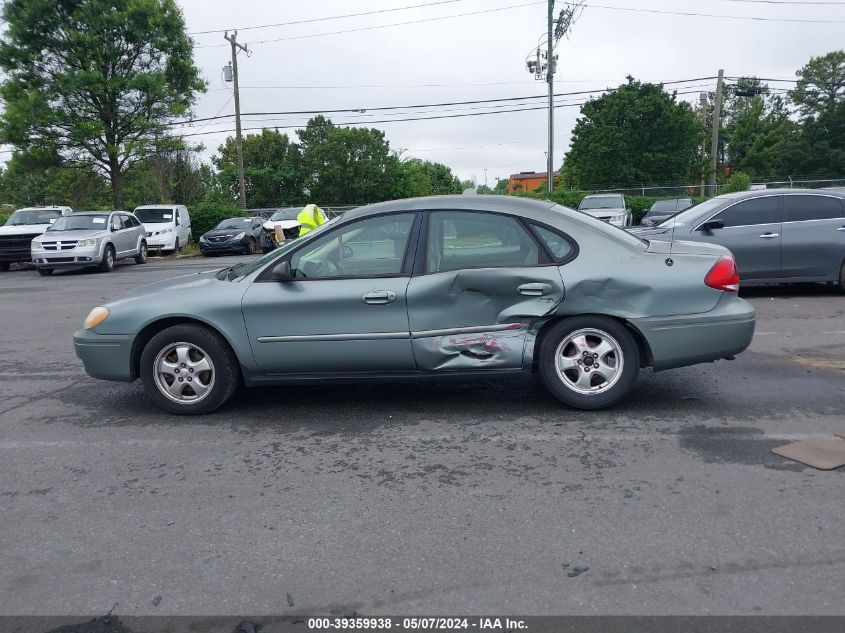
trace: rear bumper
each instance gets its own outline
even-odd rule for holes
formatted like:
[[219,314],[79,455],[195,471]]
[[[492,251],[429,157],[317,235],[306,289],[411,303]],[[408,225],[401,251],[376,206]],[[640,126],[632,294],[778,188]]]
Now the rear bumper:
[[80,329],[74,335],[74,346],[76,355],[83,363],[86,373],[93,378],[116,381],[130,382],[135,378],[132,374],[131,361],[132,344],[134,339],[134,335],[100,335],[88,330]]
[[714,309],[706,313],[679,316],[633,319],[629,321],[643,336],[649,345],[653,359],[653,369],[657,371],[712,361],[735,355],[745,350],[752,341],[757,315],[751,304],[733,295],[725,294]]

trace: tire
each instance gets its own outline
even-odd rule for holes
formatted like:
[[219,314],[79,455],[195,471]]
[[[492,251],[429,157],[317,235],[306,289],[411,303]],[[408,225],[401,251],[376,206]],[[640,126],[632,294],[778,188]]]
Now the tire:
[[256,243],[255,239],[251,237],[248,241],[246,249],[246,254],[250,255],[254,255],[257,250]]
[[173,253],[175,254],[182,250],[181,249],[180,243],[178,237],[175,240],[174,244],[174,248]]
[[[158,407],[174,414],[200,414],[212,412],[229,400],[237,388],[239,375],[238,360],[225,340],[215,332],[206,327],[190,324],[171,326],[157,334],[146,345],[140,358],[140,372],[145,391]],[[184,374],[185,369],[191,373]]]
[[840,291],[845,292],[845,263],[844,261],[840,268],[839,274],[838,285]]
[[4,272],[9,271],[10,267],[10,262],[0,262],[0,272]]
[[105,248],[103,258],[98,267],[101,272],[110,272],[114,270],[115,264],[115,254],[114,247],[109,243]]
[[[628,395],[636,382],[640,366],[640,350],[633,336],[624,325],[608,317],[586,315],[565,319],[555,324],[541,338],[538,353],[538,366],[540,375],[545,386],[557,399],[574,408],[590,410],[606,408],[616,404]],[[584,358],[590,358],[593,366],[585,367]]]
[[142,241],[140,246],[139,253],[134,258],[135,264],[144,264],[147,262],[148,254],[148,248],[146,242]]
[[37,268],[39,275],[44,276],[50,276],[54,273],[54,269],[50,268]]

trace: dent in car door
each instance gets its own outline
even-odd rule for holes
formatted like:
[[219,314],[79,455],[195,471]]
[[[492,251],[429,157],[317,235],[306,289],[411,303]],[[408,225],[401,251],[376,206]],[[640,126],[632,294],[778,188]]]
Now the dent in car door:
[[[290,374],[384,372],[413,372],[415,368],[411,348],[407,314],[407,290],[410,273],[407,251],[415,215],[408,213],[366,218],[340,226],[307,243],[289,255],[291,264],[301,277],[286,281],[259,281],[252,284],[242,299],[243,314],[257,364],[263,373]],[[330,267],[320,268],[325,257],[335,258]]]
[[[418,368],[422,371],[485,369],[516,369],[522,366],[530,323],[554,309],[564,297],[563,283],[557,265],[538,265],[541,254],[539,247],[521,224],[513,217],[486,213],[429,212],[429,219],[425,274],[412,277],[408,289],[408,310],[413,349]],[[501,259],[502,267],[492,267],[491,259]],[[486,266],[473,269],[474,262]]]

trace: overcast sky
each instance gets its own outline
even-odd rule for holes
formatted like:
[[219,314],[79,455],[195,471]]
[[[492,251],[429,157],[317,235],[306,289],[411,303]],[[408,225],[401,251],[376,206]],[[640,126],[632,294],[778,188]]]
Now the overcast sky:
[[[545,32],[546,0],[458,0],[365,16],[255,29],[247,27],[428,4],[435,0],[324,0],[320,3],[282,0],[180,0],[189,32],[239,28],[238,40],[250,45],[252,56],[239,55],[242,112],[307,111],[437,103],[546,94],[546,84],[534,80],[525,69],[525,58]],[[681,80],[713,76],[723,67],[727,76],[752,75],[788,79],[811,58],[845,46],[845,2],[768,2],[756,0],[590,0],[567,40],[560,41],[556,92],[585,91],[619,85],[628,74],[643,80]],[[462,178],[472,178],[495,185],[495,178],[526,170],[545,171],[546,115],[545,110],[423,121],[378,123],[394,149],[449,165]],[[210,85],[196,105],[196,117],[234,113],[230,84],[223,83],[221,70],[231,55],[222,33],[194,34],[196,63]],[[555,165],[559,167],[579,110],[577,106],[556,109]],[[415,111],[328,114],[335,122],[433,116],[438,107]],[[640,10],[690,12],[819,22],[760,21],[651,13]],[[273,121],[244,119],[244,126],[303,126],[310,115],[288,116]],[[698,90],[714,89],[715,80],[678,84],[681,99],[696,100]],[[228,134],[223,131],[193,139],[205,143],[207,159]],[[195,125],[194,131],[206,132],[234,128],[233,119]],[[449,114],[489,111],[474,105],[453,106]],[[581,102],[585,96],[560,97],[559,103]],[[430,21],[374,29],[368,28],[416,20]],[[364,28],[368,29],[339,34],[325,33]],[[637,8],[637,12],[605,7]],[[555,15],[565,5],[558,0]],[[464,13],[476,14],[432,20]]]

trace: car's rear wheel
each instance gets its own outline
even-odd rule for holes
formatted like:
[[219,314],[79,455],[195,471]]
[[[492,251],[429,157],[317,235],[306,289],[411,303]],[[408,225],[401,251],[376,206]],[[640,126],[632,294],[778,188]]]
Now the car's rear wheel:
[[838,286],[841,291],[845,293],[845,262],[843,262],[840,268],[838,280]]
[[54,270],[55,269],[47,268],[38,268],[37,270],[40,276],[49,276],[53,274]]
[[115,265],[115,253],[113,245],[107,245],[104,250],[103,257],[99,265],[99,269],[104,272],[110,272],[114,269]]
[[213,331],[205,327],[189,324],[183,324],[170,327],[155,335],[144,348],[140,361],[141,377],[146,393],[159,407],[169,412],[179,414],[199,414],[211,412],[221,406],[233,395],[238,383],[238,366],[237,359],[225,340]]
[[543,335],[538,352],[539,372],[546,387],[554,396],[569,406],[582,409],[599,409],[612,406],[629,394],[636,380],[640,366],[640,355],[639,348],[633,336],[624,325],[608,317],[594,316],[580,316],[566,319],[555,324]]
[[247,243],[246,249],[246,253],[250,255],[254,255],[257,249],[256,242],[254,238],[250,237]]
[[135,256],[134,260],[136,264],[144,264],[147,262],[148,254],[148,248],[146,242],[142,241],[140,246],[138,255]]

